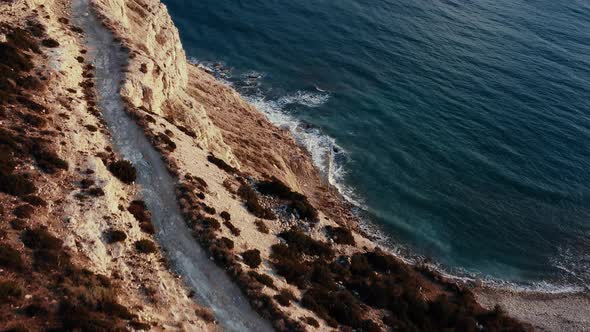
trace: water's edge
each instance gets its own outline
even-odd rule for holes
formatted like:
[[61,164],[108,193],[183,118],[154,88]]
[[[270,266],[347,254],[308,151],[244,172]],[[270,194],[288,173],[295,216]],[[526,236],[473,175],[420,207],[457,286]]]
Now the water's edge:
[[127,55],[114,40],[112,34],[106,29],[92,12],[89,0],[73,0],[72,5],[74,20],[86,31],[86,43],[96,69],[96,85],[100,108],[112,137],[113,145],[123,157],[133,163],[138,172],[138,182],[142,189],[141,194],[152,214],[152,219],[157,231],[157,239],[166,252],[176,272],[182,275],[187,285],[195,291],[198,302],[212,310],[219,323],[228,331],[272,331],[270,323],[262,318],[252,309],[240,290],[230,279],[225,272],[211,261],[206,253],[196,242],[183,220],[175,195],[175,181],[169,173],[160,155],[152,146],[145,136],[142,129],[124,112],[123,102],[119,92],[124,75],[122,70],[127,61]]

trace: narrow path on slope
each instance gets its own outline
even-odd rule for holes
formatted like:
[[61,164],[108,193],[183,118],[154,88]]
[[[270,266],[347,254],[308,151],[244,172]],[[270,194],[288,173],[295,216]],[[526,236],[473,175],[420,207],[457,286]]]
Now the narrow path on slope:
[[182,218],[175,194],[175,181],[168,172],[159,154],[152,146],[136,123],[125,113],[119,92],[124,75],[122,70],[129,57],[114,40],[112,33],[104,28],[93,12],[88,0],[72,0],[72,6],[75,23],[84,28],[89,55],[94,59],[97,92],[102,113],[112,135],[114,145],[123,156],[134,164],[138,172],[138,182],[142,189],[142,195],[153,216],[159,242],[165,250],[175,269],[195,292],[199,303],[212,309],[217,319],[224,329],[231,331],[272,331],[270,323],[262,318],[252,309],[240,290],[220,268],[211,261],[206,253],[192,237]]

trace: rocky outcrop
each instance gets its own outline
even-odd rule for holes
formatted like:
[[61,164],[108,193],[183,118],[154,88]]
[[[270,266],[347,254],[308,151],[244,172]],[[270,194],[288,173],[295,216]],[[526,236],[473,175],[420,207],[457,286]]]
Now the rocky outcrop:
[[161,116],[173,123],[191,131],[201,147],[213,153],[235,167],[240,166],[228,145],[224,142],[219,130],[212,124],[203,105],[194,100],[187,92],[189,82],[186,57],[177,31],[164,5],[159,0],[133,0],[129,1],[109,0],[95,0],[93,3],[98,13],[102,16],[107,27],[115,31],[117,36],[120,36],[122,43],[130,49],[130,57],[125,81],[121,93],[130,107],[141,108]]

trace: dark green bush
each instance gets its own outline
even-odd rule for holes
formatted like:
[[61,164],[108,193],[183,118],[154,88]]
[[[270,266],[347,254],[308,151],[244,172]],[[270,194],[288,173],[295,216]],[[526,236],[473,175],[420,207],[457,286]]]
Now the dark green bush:
[[125,241],[127,237],[126,233],[120,230],[112,229],[108,229],[110,230],[105,231],[104,235],[107,242],[107,243],[111,244],[112,243]]
[[318,221],[318,211],[312,206],[304,195],[293,191],[285,184],[276,177],[272,177],[270,181],[262,181],[258,182],[256,187],[260,193],[276,197],[280,199],[291,201],[288,205],[289,209],[297,213],[301,219],[305,219],[309,221],[316,222]]
[[361,308],[358,303],[350,293],[346,291],[331,292],[319,287],[308,289],[304,294],[301,302],[304,307],[313,311],[328,322],[332,326],[334,326],[334,320],[339,323],[359,329],[363,327],[363,313]]
[[273,220],[276,220],[276,215],[269,209],[261,206],[257,195],[255,191],[251,187],[244,183],[238,190],[238,195],[245,201],[245,205],[248,211],[258,218]]
[[68,164],[65,160],[61,159],[58,155],[47,146],[38,145],[33,148],[32,153],[40,169],[47,173],[51,174],[55,173],[60,170],[68,170]]
[[26,178],[21,175],[4,175],[0,174],[0,191],[10,195],[17,196],[22,196],[34,193],[36,191],[36,187],[33,182]]
[[18,299],[22,297],[23,292],[21,288],[16,282],[9,280],[3,280],[5,281],[0,281],[0,302],[4,302],[10,299]]
[[11,247],[6,244],[0,244],[0,266],[10,269],[18,271],[22,270],[24,267],[24,262],[18,250]]
[[25,218],[23,219],[29,218],[33,215],[34,211],[34,207],[28,204],[22,204],[15,208],[14,207],[13,213],[16,217],[21,218]]
[[211,163],[215,165],[219,168],[231,174],[236,173],[237,169],[229,165],[224,161],[212,155],[208,155],[207,160]]
[[276,177],[272,177],[270,181],[262,181],[258,182],[256,186],[258,190],[261,194],[266,195],[274,196],[281,199],[288,200],[301,200],[305,199],[305,196],[299,193],[293,191],[285,184]]
[[44,200],[40,197],[36,195],[29,195],[22,197],[22,200],[34,206],[40,207],[44,207],[48,205],[47,204],[45,200]]
[[286,241],[291,249],[310,255],[315,256],[327,257],[331,257],[335,254],[329,244],[319,241],[315,240],[300,230],[296,228],[292,228],[288,231],[282,232],[278,235]]
[[167,135],[159,133],[156,137],[156,141],[165,146],[165,149],[171,152],[175,150],[177,146],[176,145]]
[[42,226],[34,229],[27,229],[21,232],[21,240],[28,248],[36,250],[61,250],[63,245],[63,241],[54,236],[48,231],[46,227]]
[[133,183],[136,179],[137,175],[137,172],[134,166],[129,161],[125,160],[119,160],[109,164],[108,168],[111,173],[120,180],[124,183],[129,184]]
[[55,48],[59,46],[60,44],[55,39],[49,38],[47,39],[42,40],[41,44],[46,47],[51,48]]
[[227,227],[230,231],[232,235],[237,236],[239,236],[241,233],[240,229],[239,229],[235,226],[231,222],[226,220],[226,221],[223,222],[223,225]]
[[257,249],[250,249],[252,250],[247,250],[242,253],[241,255],[244,261],[244,263],[252,268],[257,268],[261,263],[260,251]]
[[261,274],[253,270],[252,270],[248,272],[249,276],[257,281],[262,284],[270,288],[275,289],[276,289],[272,278],[265,274]]
[[230,239],[226,237],[221,237],[218,241],[218,245],[223,248],[230,250],[232,250],[234,247],[234,242]]
[[25,229],[27,224],[25,220],[19,219],[12,219],[10,223],[12,228],[15,230],[20,230],[18,231]]
[[342,227],[338,227],[326,226],[326,230],[328,235],[335,243],[340,244],[355,245],[355,241],[351,231],[349,229]]
[[282,289],[279,293],[274,296],[274,299],[282,306],[290,306],[291,302],[295,302],[297,299],[293,293],[290,290],[286,289]]
[[314,318],[309,316],[307,316],[303,318],[303,321],[307,323],[309,325],[316,328],[319,328],[320,326],[319,322]]
[[262,233],[267,234],[269,233],[269,230],[265,223],[261,220],[257,219],[254,222],[254,223],[258,231]]
[[220,217],[224,220],[228,221],[231,220],[231,216],[228,212],[224,211],[223,210],[220,214]]
[[144,201],[140,200],[135,200],[133,201],[132,201],[127,209],[135,218],[135,219],[141,223],[150,223],[151,225],[151,216]]
[[142,239],[135,242],[135,247],[138,252],[142,253],[149,254],[153,253],[157,251],[157,247],[156,246],[152,241],[146,239]]
[[46,126],[47,122],[45,119],[39,116],[29,113],[18,113],[19,117],[25,122],[30,125],[37,128],[42,128]]
[[215,219],[210,217],[205,217],[201,219],[202,226],[203,225],[206,229],[215,230],[219,230],[221,227],[220,223]]
[[277,273],[285,278],[288,283],[293,284],[300,288],[304,288],[308,284],[311,271],[311,267],[301,259],[300,254],[283,244],[276,244],[271,247],[272,252],[271,255],[272,263]]

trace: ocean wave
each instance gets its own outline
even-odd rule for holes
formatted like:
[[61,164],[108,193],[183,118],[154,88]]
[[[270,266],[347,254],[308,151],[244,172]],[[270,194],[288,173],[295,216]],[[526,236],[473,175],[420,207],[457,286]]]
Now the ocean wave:
[[299,91],[274,99],[269,99],[262,94],[244,95],[245,99],[253,105],[275,125],[289,130],[297,142],[309,152],[315,165],[326,180],[337,189],[344,198],[352,204],[358,207],[364,207],[363,201],[355,193],[354,189],[345,183],[347,156],[346,151],[336,143],[335,139],[321,132],[321,130],[299,120],[285,110],[286,106],[296,104],[311,108],[319,107],[329,100],[329,94],[316,92]]
[[297,142],[309,152],[315,165],[326,180],[337,189],[342,196],[350,203],[359,208],[365,208],[364,203],[356,194],[353,188],[345,183],[347,169],[346,165],[348,158],[345,150],[336,143],[335,139],[325,134],[319,129],[301,121],[288,112],[286,108],[294,105],[298,105],[309,108],[316,108],[325,104],[330,98],[330,93],[317,87],[312,91],[297,91],[285,94],[277,98],[269,98],[265,92],[261,90],[260,80],[264,78],[266,74],[253,70],[247,71],[234,77],[231,68],[220,62],[204,61],[191,57],[189,61],[213,75],[228,85],[237,89],[244,99],[254,106],[270,120],[275,125],[289,130]]

